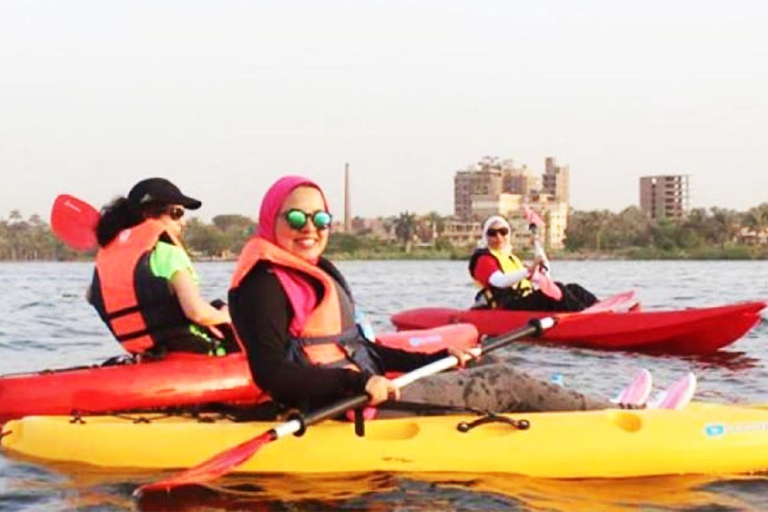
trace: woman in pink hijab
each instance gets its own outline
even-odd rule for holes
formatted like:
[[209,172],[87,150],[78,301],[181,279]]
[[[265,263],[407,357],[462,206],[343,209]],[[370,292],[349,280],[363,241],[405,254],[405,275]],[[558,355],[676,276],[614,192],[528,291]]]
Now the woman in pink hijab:
[[400,391],[384,374],[389,371],[407,372],[452,354],[464,363],[472,358],[472,354],[452,348],[429,356],[385,347],[365,338],[355,322],[354,300],[346,281],[333,264],[322,256],[327,245],[332,221],[324,194],[317,184],[304,177],[287,176],[274,183],[265,196],[260,209],[258,232],[245,244],[232,279],[229,297],[233,324],[246,353],[254,381],[270,398],[253,416],[266,419],[285,409],[314,410],[346,397],[366,393],[371,397],[371,406],[402,398],[410,402],[495,411],[574,410],[612,407],[608,400],[595,399],[531,377],[505,364],[494,363],[422,379]]
[[[354,320],[354,303],[347,283],[336,267],[322,256],[327,246],[332,219],[323,193],[315,183],[303,177],[287,176],[277,181],[267,192],[260,208],[258,231],[245,246],[239,258],[230,289],[230,309],[237,332],[245,347],[254,381],[277,402],[288,407],[308,409],[322,406],[341,397],[367,392],[375,404],[400,395],[399,391],[384,375],[385,371],[408,371],[445,356],[448,352],[436,355],[415,354],[387,348],[370,342],[363,337]],[[467,360],[470,356],[451,348],[451,353]]]

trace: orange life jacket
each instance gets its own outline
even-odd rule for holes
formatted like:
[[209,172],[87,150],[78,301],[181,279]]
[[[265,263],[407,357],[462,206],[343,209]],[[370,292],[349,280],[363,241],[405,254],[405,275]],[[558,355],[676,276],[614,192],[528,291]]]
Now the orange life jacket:
[[288,357],[301,364],[335,368],[350,368],[358,371],[365,370],[378,375],[382,372],[376,357],[367,347],[368,343],[361,335],[354,319],[354,307],[351,297],[336,280],[318,266],[310,264],[262,238],[254,237],[247,242],[240,255],[231,283],[232,290],[238,287],[242,280],[258,262],[265,261],[271,263],[289,299],[294,307],[294,315],[306,304],[307,297],[297,297],[302,287],[290,286],[290,280],[300,279],[306,283],[308,278],[320,283],[322,290],[320,298],[313,297],[314,306],[306,317],[301,319],[300,325],[293,324],[289,337]]
[[181,245],[180,241],[167,231],[163,223],[154,219],[148,219],[138,225],[121,231],[115,239],[97,252],[94,279],[91,289],[92,301],[102,319],[128,353],[140,354],[163,343],[168,337],[191,336],[190,325],[177,299],[172,293],[167,280],[153,275],[149,266],[149,259],[152,251],[162,236],[168,238],[173,244]]

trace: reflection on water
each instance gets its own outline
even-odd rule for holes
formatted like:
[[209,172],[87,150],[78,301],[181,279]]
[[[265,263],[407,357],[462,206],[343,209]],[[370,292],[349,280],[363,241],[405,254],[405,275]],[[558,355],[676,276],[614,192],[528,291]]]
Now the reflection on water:
[[[637,479],[556,481],[503,475],[433,474],[377,474],[336,475],[332,477],[282,475],[230,476],[223,479],[215,486],[189,486],[166,493],[154,493],[140,498],[134,503],[143,511],[187,511],[212,509],[229,510],[283,511],[348,510],[383,511],[395,509],[422,510],[541,510],[564,512],[575,512],[601,510],[624,511],[649,510],[746,510],[760,505],[768,485],[768,480],[761,476],[721,478],[700,476],[686,477],[661,477]],[[79,509],[108,505],[119,508],[131,505],[130,493],[135,486],[148,480],[146,475],[116,474],[108,475],[92,473],[78,476],[59,488],[65,491],[67,506]]]
[[[0,510],[135,510],[271,510],[538,510],[561,511],[614,510],[763,510],[768,490],[766,477],[732,478],[679,477],[625,480],[551,481],[500,475],[469,475],[465,474],[415,475],[368,474],[327,477],[277,476],[235,476],[216,481],[217,487],[197,487],[136,502],[131,494],[138,485],[159,478],[159,473],[133,472],[107,472],[81,466],[41,465],[0,455]],[[50,263],[16,264],[0,263],[0,284],[5,295],[0,303],[0,374],[98,363],[122,352],[82,297],[92,266],[84,263]],[[699,376],[699,399],[728,402],[768,402],[768,373],[765,362],[768,351],[768,322],[764,322],[744,338],[716,355],[681,358],[605,352],[521,343],[509,348],[503,355],[520,368],[546,379],[559,372],[568,386],[601,396],[612,396],[641,367],[650,369],[659,388],[691,369]],[[684,308],[768,298],[768,262],[554,262],[553,271],[559,280],[579,282],[603,296],[635,288],[646,309]],[[378,331],[390,329],[389,315],[403,309],[428,306],[467,307],[474,293],[464,262],[431,261],[387,262],[342,262],[339,266],[348,278],[357,299]],[[233,263],[200,264],[206,298],[225,297]]]

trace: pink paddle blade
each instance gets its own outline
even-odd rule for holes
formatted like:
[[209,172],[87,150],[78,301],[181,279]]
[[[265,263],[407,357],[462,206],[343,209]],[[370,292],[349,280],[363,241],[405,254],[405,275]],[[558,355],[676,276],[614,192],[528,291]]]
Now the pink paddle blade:
[[277,438],[273,430],[269,430],[259,435],[216,455],[198,465],[181,472],[167,479],[141,486],[133,493],[138,496],[148,492],[167,491],[176,487],[207,482],[215,479],[227,473],[250,458],[263,446]]
[[670,409],[677,410],[682,409],[688,405],[694,396],[697,385],[697,381],[696,376],[690,372],[673,384],[664,392],[661,400],[656,404],[652,408],[665,409]]
[[628,387],[623,390],[613,402],[621,404],[643,405],[647,402],[652,390],[652,374],[646,369],[641,369],[631,382]]
[[59,239],[74,249],[84,251],[93,249],[97,246],[96,229],[100,216],[97,210],[85,202],[67,194],[62,194],[57,197],[53,205],[51,213],[51,226],[53,231]]
[[629,291],[614,295],[602,300],[583,310],[581,313],[614,312],[629,312],[639,307],[639,301],[636,296],[636,292],[632,291]]
[[558,301],[562,299],[562,291],[549,276],[538,269],[537,268],[533,278],[538,284],[539,288],[544,294],[553,299]]
[[531,224],[535,224],[538,227],[543,227],[544,223],[543,219],[531,208],[526,204],[522,206],[524,218]]

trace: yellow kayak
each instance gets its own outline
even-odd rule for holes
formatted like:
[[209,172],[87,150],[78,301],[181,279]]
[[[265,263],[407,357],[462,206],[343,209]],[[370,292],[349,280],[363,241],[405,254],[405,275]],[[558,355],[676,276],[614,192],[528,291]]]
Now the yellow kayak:
[[[428,472],[501,473],[550,478],[615,478],[686,474],[736,474],[768,470],[768,409],[705,403],[694,403],[682,410],[615,410],[551,413],[524,413],[500,417],[528,420],[529,428],[521,429],[502,421],[484,422],[462,433],[456,426],[479,419],[471,414],[367,421],[365,437],[356,437],[352,423],[327,421],[309,428],[303,437],[287,437],[266,445],[236,471],[255,473],[281,473]],[[151,419],[148,423],[134,420],[140,415],[132,417],[87,417],[73,423],[70,417],[32,416],[6,423],[0,442],[4,451],[45,461],[83,463],[105,468],[176,469],[191,467],[224,450],[264,432],[276,424],[266,423],[217,421],[212,423],[182,418]]]

